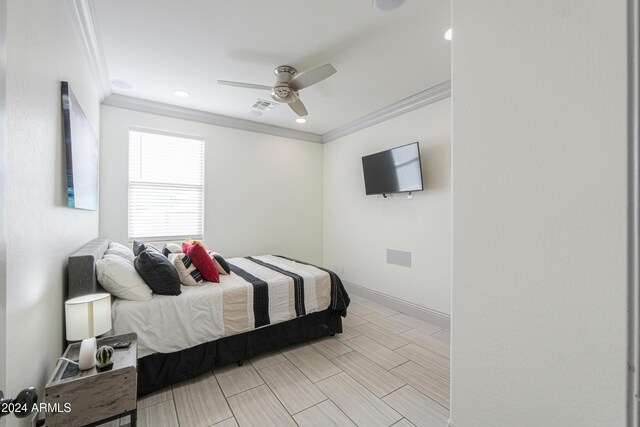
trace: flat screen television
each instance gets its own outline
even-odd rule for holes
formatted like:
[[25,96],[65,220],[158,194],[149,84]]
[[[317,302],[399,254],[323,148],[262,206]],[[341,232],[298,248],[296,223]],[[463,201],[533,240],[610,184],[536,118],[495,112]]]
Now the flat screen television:
[[366,195],[373,195],[421,191],[423,188],[419,142],[409,144],[362,157]]

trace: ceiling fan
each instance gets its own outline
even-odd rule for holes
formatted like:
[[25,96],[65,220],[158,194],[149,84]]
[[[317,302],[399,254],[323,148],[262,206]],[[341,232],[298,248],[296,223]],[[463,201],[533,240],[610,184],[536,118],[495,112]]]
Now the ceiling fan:
[[291,109],[300,117],[308,115],[307,109],[300,99],[299,94],[300,90],[315,84],[329,77],[337,72],[335,68],[330,64],[326,64],[319,67],[314,68],[298,75],[296,69],[287,65],[277,66],[274,71],[276,75],[276,81],[273,87],[262,85],[229,81],[222,80],[218,80],[218,84],[254,89],[267,90],[271,91],[271,97],[276,101],[288,104]]

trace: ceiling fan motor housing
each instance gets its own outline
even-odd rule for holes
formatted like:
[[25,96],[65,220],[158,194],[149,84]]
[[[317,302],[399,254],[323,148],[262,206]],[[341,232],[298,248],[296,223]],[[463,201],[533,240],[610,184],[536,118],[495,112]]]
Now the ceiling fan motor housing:
[[299,99],[297,90],[291,88],[290,83],[296,75],[297,71],[295,68],[284,65],[275,68],[274,72],[276,75],[276,82],[273,87],[271,94],[271,97],[278,102],[287,103],[293,103]]
[[273,87],[257,84],[218,80],[218,84],[261,90],[270,90],[272,99],[278,102],[288,104],[291,109],[300,117],[308,116],[308,112],[304,104],[300,99],[299,94],[299,90],[306,88],[320,82],[336,73],[336,69],[330,64],[326,64],[307,71],[296,77],[298,71],[291,66],[283,65],[275,68],[276,81]]

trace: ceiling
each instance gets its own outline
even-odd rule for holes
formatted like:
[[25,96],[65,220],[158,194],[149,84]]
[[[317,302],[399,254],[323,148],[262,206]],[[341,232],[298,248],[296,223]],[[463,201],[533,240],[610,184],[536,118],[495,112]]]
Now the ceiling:
[[[368,0],[92,0],[92,6],[96,30],[101,41],[109,79],[126,81],[133,89],[111,88],[113,93],[146,99],[318,134],[323,134],[396,102],[450,79],[450,43],[442,37],[450,25],[450,2],[446,0],[407,0],[401,8],[390,12],[379,12]],[[330,62],[338,71],[335,75],[299,93],[309,112],[306,125],[296,124],[296,115],[284,103],[258,117],[249,114],[258,99],[272,100],[268,91],[230,87],[217,84],[218,79],[272,85],[275,79],[273,69],[279,65],[291,65],[300,72]],[[173,94],[177,89],[191,93],[190,98],[179,98]]]

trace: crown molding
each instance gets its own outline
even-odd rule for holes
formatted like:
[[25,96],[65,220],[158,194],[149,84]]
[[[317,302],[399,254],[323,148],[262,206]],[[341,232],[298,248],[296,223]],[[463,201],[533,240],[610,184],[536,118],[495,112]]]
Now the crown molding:
[[111,85],[104,53],[94,16],[91,0],[66,0],[74,25],[82,43],[86,58],[93,75],[93,80],[101,101],[107,105],[141,111],[239,129],[321,143],[329,142],[366,128],[441,100],[451,96],[451,80],[444,82],[320,135],[314,133],[285,128],[188,108],[111,93]]
[[185,107],[117,94],[112,94],[103,100],[102,104],[122,108],[143,112],[199,122],[220,126],[284,137],[298,139],[318,143],[322,143],[322,137],[318,134],[291,129],[223,115]]
[[106,105],[160,115],[249,131],[319,143],[326,143],[382,122],[447,98],[451,96],[451,81],[449,80],[377,111],[367,115],[321,135],[252,121],[171,104],[118,94],[112,94],[103,99],[102,103]]
[[436,102],[451,96],[451,81],[449,80],[376,111],[323,134],[322,137],[324,143],[332,141],[387,120]]
[[85,55],[93,75],[95,85],[101,100],[111,94],[111,86],[104,53],[94,17],[93,9],[90,0],[67,0],[66,3],[71,14],[75,29],[80,37]]

